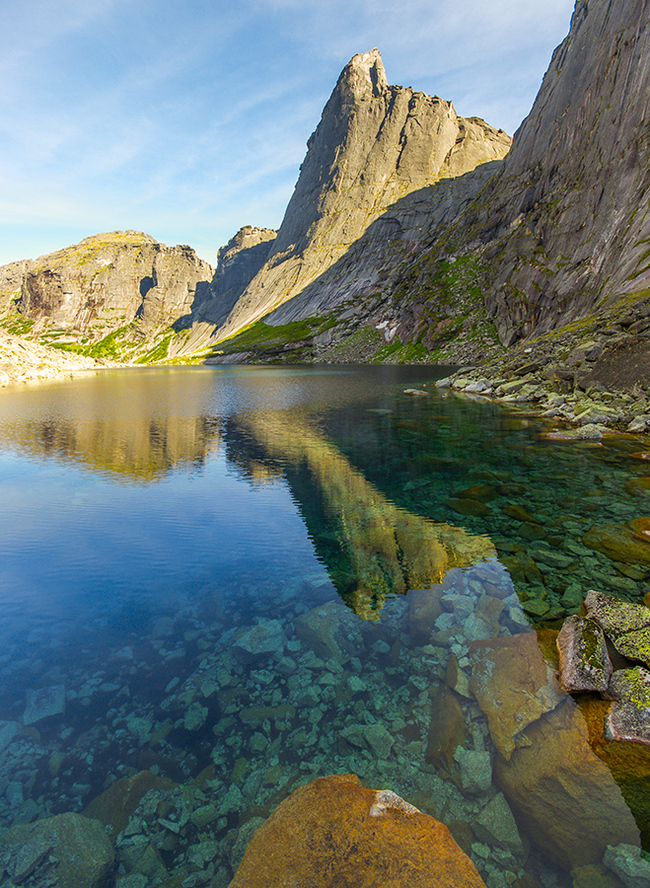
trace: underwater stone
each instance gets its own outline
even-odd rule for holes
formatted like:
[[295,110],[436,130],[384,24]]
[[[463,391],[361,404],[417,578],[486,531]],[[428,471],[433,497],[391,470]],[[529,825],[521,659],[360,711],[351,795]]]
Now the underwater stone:
[[499,847],[516,855],[521,855],[524,851],[520,835],[511,810],[505,798],[502,793],[498,793],[481,812],[472,825],[478,839],[492,846],[496,844]]
[[525,729],[526,745],[514,750],[509,761],[497,756],[494,767],[495,781],[504,794],[520,825],[551,858],[563,865],[577,866],[600,862],[607,845],[613,843],[638,843],[639,833],[637,825],[609,768],[590,748],[588,732],[582,714],[571,697],[564,697],[564,703],[551,712],[543,715]]
[[15,873],[17,865],[22,873],[22,880],[28,879],[32,885],[43,884],[56,885],[56,888],[103,888],[113,863],[113,850],[110,842],[99,822],[78,814],[67,813],[38,821],[32,824],[15,826],[0,835],[0,848],[5,847],[5,866],[9,872]]
[[[341,885],[388,885],[395,888],[484,888],[484,884],[473,864],[454,841],[446,827],[396,797],[362,788],[355,774],[319,778],[295,790],[274,812],[252,838],[230,888],[257,888],[261,885],[302,884],[323,888],[332,883],[330,874],[334,873]],[[370,816],[374,805],[377,816]]]
[[285,647],[286,642],[281,623],[277,620],[263,620],[258,624],[243,631],[233,643],[232,652],[241,663],[248,664],[262,658],[274,656],[281,657]]
[[536,633],[528,632],[506,637],[499,637],[484,641],[472,642],[470,646],[470,658],[472,665],[470,688],[487,719],[491,737],[497,749],[505,759],[509,759],[517,744],[520,733],[532,722],[536,721],[542,714],[556,708],[562,697],[555,688],[554,671],[545,660],[540,650]]
[[208,711],[207,707],[203,706],[199,703],[195,701],[186,711],[183,723],[184,729],[192,731],[199,730],[204,724],[208,715]]
[[381,724],[378,723],[366,726],[365,731],[368,744],[375,755],[382,760],[386,760],[390,754],[394,742],[394,738],[386,728]]
[[55,685],[50,687],[27,691],[26,698],[26,706],[23,718],[23,724],[27,726],[38,722],[48,717],[64,715],[66,697],[64,685]]
[[606,721],[606,734],[609,739],[635,741],[650,745],[650,672],[639,666],[632,669],[618,670],[613,674],[606,694],[615,701],[611,708]]
[[468,750],[458,745],[453,755],[454,760],[458,763],[460,771],[460,780],[462,791],[466,794],[472,796],[487,792],[490,788],[492,783],[492,766],[489,752],[473,750]]
[[364,645],[357,618],[342,603],[331,601],[310,610],[295,620],[295,628],[298,638],[314,651],[316,655],[327,661],[332,656],[341,663],[363,650]]
[[603,691],[607,689],[612,671],[612,666],[608,653],[604,634],[599,625],[593,620],[576,616],[570,616],[565,621],[556,641],[560,659],[560,678],[562,687],[568,691]]
[[608,846],[603,857],[604,864],[621,879],[626,888],[646,888],[650,883],[650,860],[646,857],[641,857],[641,847],[634,845],[620,844],[616,847]]

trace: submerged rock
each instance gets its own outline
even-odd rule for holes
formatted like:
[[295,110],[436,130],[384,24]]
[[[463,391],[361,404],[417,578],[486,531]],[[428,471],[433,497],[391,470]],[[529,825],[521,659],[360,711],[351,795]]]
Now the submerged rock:
[[566,698],[565,703],[554,711],[543,716],[524,731],[527,745],[515,750],[509,761],[499,757],[495,762],[495,777],[515,814],[520,825],[526,827],[532,839],[560,864],[575,866],[600,862],[607,845],[620,842],[639,845],[639,834],[635,821],[609,769],[594,753],[589,746],[587,729],[582,715],[571,698]]
[[275,656],[282,657],[286,643],[281,623],[277,620],[262,620],[260,623],[243,631],[233,642],[232,651],[236,658],[244,664],[249,664],[259,659]]
[[23,724],[27,726],[47,718],[64,714],[66,698],[64,685],[55,685],[50,687],[28,691],[26,697],[26,706],[23,718]]
[[85,816],[100,821],[107,829],[112,840],[123,830],[145,794],[152,790],[162,791],[173,788],[175,784],[169,779],[157,776],[149,771],[142,771],[133,776],[119,780],[91,801],[84,811]]
[[332,657],[339,662],[343,662],[358,653],[364,647],[357,620],[345,606],[335,601],[331,601],[310,610],[296,619],[295,628],[298,638],[320,657],[326,660]]
[[102,825],[97,821],[78,814],[67,813],[38,821],[32,824],[15,826],[0,836],[0,847],[1,861],[6,872],[15,884],[27,883],[32,888],[43,886],[50,888],[103,888],[113,863],[113,849]]
[[569,616],[565,622],[557,638],[557,643],[560,659],[560,679],[563,688],[568,691],[603,691],[607,689],[612,671],[612,666],[608,653],[604,633],[595,621],[577,616]]
[[501,755],[508,760],[521,740],[519,736],[524,729],[543,714],[555,708],[563,698],[555,688],[553,670],[545,660],[540,650],[536,633],[531,632],[471,643],[469,656],[472,664],[470,688],[487,719],[492,740]]
[[363,789],[355,775],[337,775],[318,779],[294,791],[256,832],[231,884],[231,888],[278,888],[290,884],[327,888],[335,883],[363,888],[377,888],[382,885],[401,888],[484,888],[484,884],[472,862],[455,843],[446,827],[389,792]]
[[627,888],[646,888],[650,883],[650,859],[641,856],[641,849],[637,846],[624,844],[620,844],[615,847],[608,846],[603,858],[603,862],[611,871],[615,873]]

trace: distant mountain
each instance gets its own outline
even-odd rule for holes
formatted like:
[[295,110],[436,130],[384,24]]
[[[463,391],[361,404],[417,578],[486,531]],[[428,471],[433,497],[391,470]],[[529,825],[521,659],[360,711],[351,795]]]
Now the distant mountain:
[[[256,361],[487,361],[534,351],[549,361],[577,360],[584,378],[632,384],[650,375],[650,75],[650,0],[578,0],[567,38],[555,52],[532,110],[512,140],[477,118],[458,118],[451,103],[403,87],[389,86],[378,50],[356,55],[343,70],[308,146],[298,181],[278,232],[246,226],[221,250],[215,274],[189,250],[134,243],[124,250],[159,254],[157,270],[133,272],[146,290],[124,288],[122,266],[108,257],[106,266],[92,265],[86,276],[75,249],[38,260],[38,271],[27,262],[0,268],[0,294],[20,291],[13,303],[5,295],[5,318],[34,323],[33,331],[56,328],[88,343],[117,328],[116,314],[127,329],[120,342],[141,358],[205,359],[211,362]],[[616,364],[631,371],[616,377]]]
[[[75,245],[33,260],[26,260],[0,268],[0,310],[4,310],[4,325],[10,332],[36,335],[43,343],[101,358],[124,358],[145,355],[157,345],[164,334],[171,339],[170,325],[191,311],[194,304],[206,294],[213,272],[211,266],[198,258],[189,246],[168,247],[157,242],[149,235],[133,231],[117,231],[92,236]],[[159,356],[168,354],[166,345]]]

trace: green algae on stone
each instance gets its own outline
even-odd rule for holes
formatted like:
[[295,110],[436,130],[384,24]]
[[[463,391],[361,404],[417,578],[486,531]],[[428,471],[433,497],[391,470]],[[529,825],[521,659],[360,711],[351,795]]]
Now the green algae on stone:
[[619,670],[612,675],[607,695],[615,701],[607,717],[606,732],[608,739],[634,741],[650,744],[650,672],[639,666],[629,669]]
[[569,616],[565,622],[557,638],[557,646],[560,657],[560,679],[563,688],[568,691],[599,691],[603,692],[607,689],[612,671],[612,666],[608,653],[604,634],[599,625],[593,620],[577,616]]
[[609,638],[615,642],[618,638],[631,632],[650,627],[650,609],[643,605],[633,604],[622,601],[614,596],[599,592],[595,590],[590,590],[585,600],[587,615],[598,623]]

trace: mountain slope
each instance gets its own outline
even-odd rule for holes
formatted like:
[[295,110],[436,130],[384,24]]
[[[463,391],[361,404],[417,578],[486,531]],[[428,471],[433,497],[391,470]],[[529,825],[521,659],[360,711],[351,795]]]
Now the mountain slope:
[[322,115],[320,123],[310,139],[298,182],[268,257],[213,338],[219,341],[302,293],[341,258],[358,239],[400,199],[431,184],[467,173],[482,163],[503,157],[510,148],[510,138],[477,118],[458,118],[451,103],[408,88],[389,86],[378,50],[356,55],[344,69]]

